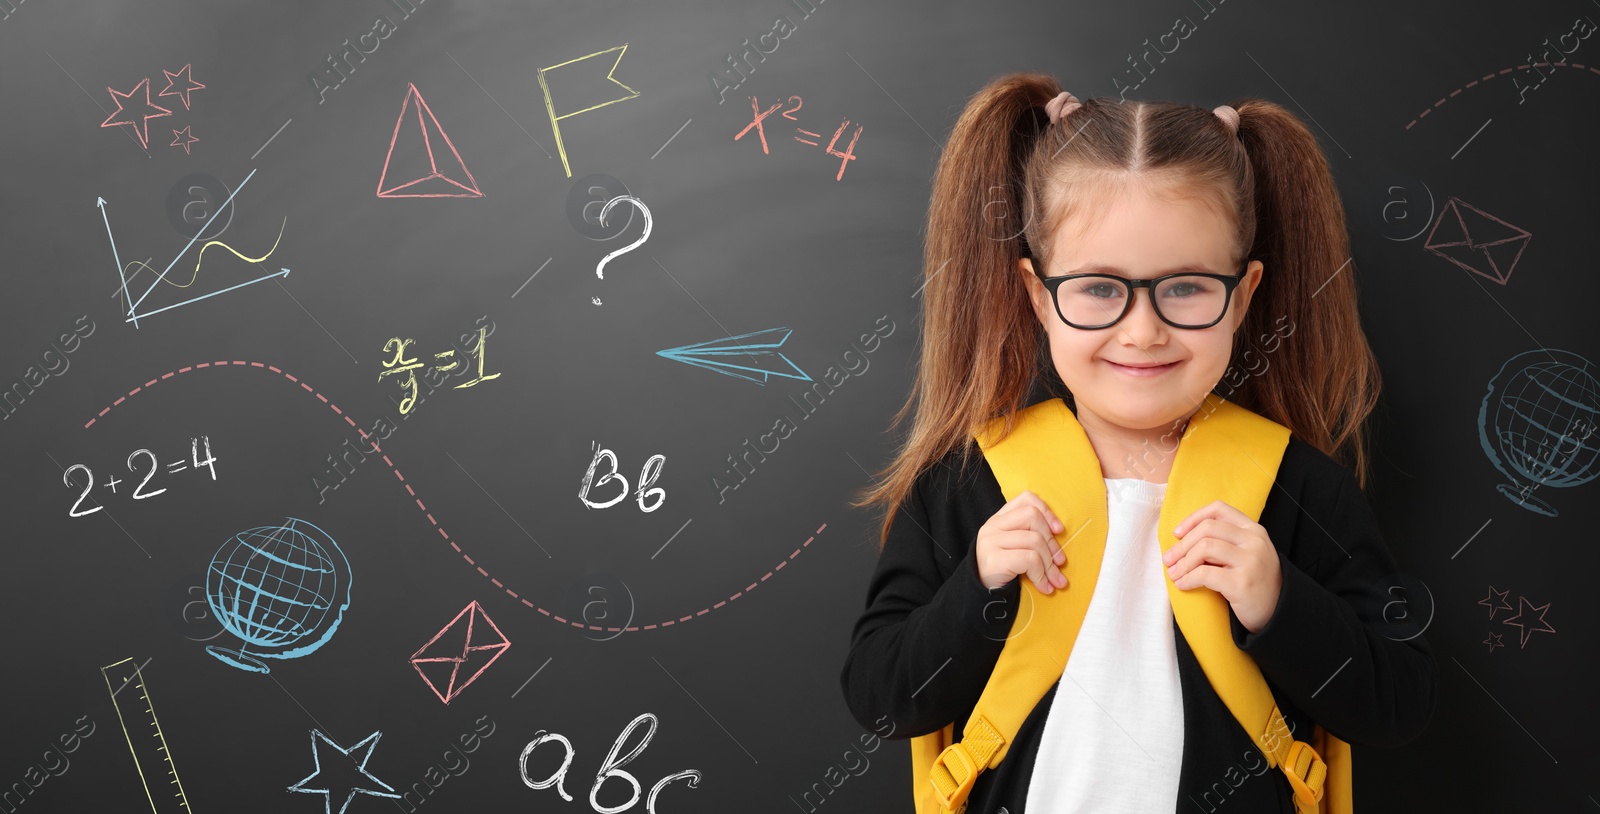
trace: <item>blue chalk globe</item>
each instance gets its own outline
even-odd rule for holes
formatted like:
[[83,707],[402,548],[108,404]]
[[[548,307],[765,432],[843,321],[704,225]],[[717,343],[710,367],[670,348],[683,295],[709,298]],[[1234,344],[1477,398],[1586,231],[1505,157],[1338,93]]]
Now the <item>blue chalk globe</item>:
[[206,601],[222,626],[244,644],[236,649],[208,645],[207,651],[223,662],[248,671],[266,673],[270,671],[263,658],[289,659],[307,655],[322,646],[335,633],[350,602],[351,575],[347,559],[330,535],[310,522],[290,517],[283,525],[255,527],[234,535],[221,546],[212,559],[207,574]]
[[1567,488],[1588,482],[1600,474],[1600,383],[1593,374],[1594,367],[1587,359],[1567,351],[1543,348],[1514,355],[1490,381],[1478,414],[1481,446],[1493,465],[1513,482],[1497,486],[1499,491],[1521,507],[1548,516],[1557,516],[1557,510],[1548,502],[1531,494],[1541,487]]

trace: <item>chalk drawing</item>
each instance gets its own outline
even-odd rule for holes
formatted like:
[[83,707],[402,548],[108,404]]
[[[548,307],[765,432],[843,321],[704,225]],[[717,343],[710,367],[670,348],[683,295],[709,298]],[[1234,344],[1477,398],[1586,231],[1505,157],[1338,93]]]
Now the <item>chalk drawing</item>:
[[290,659],[302,657],[320,648],[335,634],[352,599],[350,566],[341,549],[325,531],[306,521],[291,517],[282,525],[254,527],[234,535],[220,547],[209,565],[206,588],[207,601],[221,625],[244,643],[237,649],[208,645],[206,651],[225,663],[247,671],[266,673],[271,669],[261,658]]
[[[192,77],[192,64],[185,64],[178,72],[162,71],[167,81],[167,86],[159,93],[158,97],[174,96],[179,98],[183,104],[185,110],[189,110],[191,106],[190,94],[195,90],[204,89],[206,85],[196,82]],[[180,78],[183,82],[182,86],[177,85]]]
[[1458,266],[1502,285],[1506,283],[1531,239],[1531,233],[1451,196],[1423,245],[1426,250]]
[[[324,794],[325,814],[334,814],[333,802],[336,795],[342,795],[337,812],[343,814],[357,793],[386,798],[400,798],[399,794],[390,786],[372,774],[367,767],[382,732],[376,731],[348,749],[340,746],[319,730],[310,730],[314,770],[311,774],[288,787],[289,792]],[[356,763],[357,771],[369,781],[382,789],[354,786],[348,788],[331,786],[320,788],[308,785],[320,777],[322,770],[321,761],[323,744],[338,754],[340,759],[348,759]]]
[[[145,77],[126,94],[107,88],[118,108],[99,126],[104,127],[126,126],[131,128],[142,146],[147,148],[149,139],[149,119],[173,115],[171,110],[150,102],[150,81]],[[123,101],[141,105],[138,110],[124,108]],[[143,96],[142,102],[135,102],[134,96]]]
[[[97,198],[97,205],[101,211],[122,285],[124,302],[128,312],[127,322],[132,322],[137,329],[140,316],[147,317],[273,278],[286,276],[291,272],[287,268],[238,284],[143,313],[138,312],[138,307],[161,282],[195,242],[209,227],[211,222],[221,211],[231,211],[230,203],[256,173],[252,170],[221,206],[214,211],[203,226],[196,232],[162,272],[137,299],[132,299],[128,292],[126,270],[122,263],[109,222],[105,198]],[[217,243],[224,245],[212,240],[207,246]],[[197,261],[196,272],[199,266]]]
[[[474,198],[484,196],[455,146],[440,124],[414,84],[408,84],[408,90],[397,118],[377,188],[377,197],[384,198],[418,197],[423,198]],[[401,144],[401,157],[415,160],[425,155],[428,173],[410,180],[390,183],[391,162],[396,159],[396,144]],[[434,151],[436,139],[442,140],[452,159],[441,168]],[[416,128],[405,127],[409,114],[415,119]],[[404,142],[399,139],[403,130],[408,135]]]
[[[639,93],[615,79],[614,74],[629,44],[625,44],[539,69],[537,76],[544,96],[546,110],[551,122],[556,142],[566,176],[570,178],[572,173],[559,124],[561,120],[637,97]],[[614,89],[604,101],[576,100],[570,104],[572,111],[558,114],[555,96],[561,95],[564,101],[569,97],[582,97],[575,88],[592,84],[591,73],[605,66],[605,55],[613,53],[617,55],[611,62],[604,79],[625,91],[625,95],[617,95]],[[552,90],[552,74],[556,84],[562,86],[560,94]]]
[[[191,811],[174,763],[169,746],[162,731],[140,666],[131,657],[101,668],[101,670],[153,814],[172,814]],[[136,689],[137,695],[118,698],[125,688]]]
[[177,129],[173,129],[174,139],[168,146],[182,146],[187,156],[191,151],[191,145],[198,142],[200,140],[192,135],[190,125],[185,125],[181,130]]
[[[644,220],[644,230],[642,235],[634,242],[613,251],[604,256],[596,268],[597,277],[603,279],[603,269],[610,260],[634,249],[646,242],[652,230],[653,221],[649,210],[642,201],[630,195],[622,195],[613,198],[606,203],[600,214],[600,224],[605,224],[607,220],[607,215],[614,206],[625,201],[632,204],[642,212]],[[593,297],[592,302],[596,305],[601,305],[600,297]]]
[[511,646],[509,641],[477,602],[473,601],[409,658],[410,663],[428,686],[443,703],[448,704],[462,691],[471,684]]
[[665,629],[699,618],[724,607],[755,590],[800,556],[828,526],[822,524],[774,567],[744,588],[709,606],[676,618],[657,623],[621,627],[612,625],[595,625],[568,619],[534,603],[488,572],[484,566],[461,547],[433,515],[392,460],[352,418],[334,402],[297,377],[273,365],[260,362],[240,360],[220,360],[213,362],[203,362],[170,371],[148,381],[116,399],[84,424],[85,429],[90,428],[132,396],[178,375],[200,370],[239,367],[247,369],[262,369],[282,377],[316,398],[362,436],[363,443],[370,444],[370,451],[379,455],[422,514],[445,542],[484,578],[522,604],[563,625],[581,630],[616,633]]
[[[169,279],[161,278],[163,282],[178,288],[186,288],[191,286],[196,280],[203,261],[205,250],[213,246],[219,246],[242,260],[255,264],[259,264],[269,257],[276,249],[282,238],[286,223],[286,216],[280,227],[280,234],[268,252],[259,257],[249,257],[221,240],[212,240],[204,244],[198,256],[190,281],[182,283],[175,282]],[[124,272],[141,266],[144,270],[153,271],[155,270],[144,261],[133,261],[124,268]]]
[[[765,385],[772,375],[807,381],[813,380],[777,349],[784,344],[792,332],[790,328],[773,328],[720,339],[716,339],[657,351],[657,355],[727,375]],[[753,364],[735,364],[734,360],[751,362]],[[767,366],[758,367],[762,360],[767,360]]]

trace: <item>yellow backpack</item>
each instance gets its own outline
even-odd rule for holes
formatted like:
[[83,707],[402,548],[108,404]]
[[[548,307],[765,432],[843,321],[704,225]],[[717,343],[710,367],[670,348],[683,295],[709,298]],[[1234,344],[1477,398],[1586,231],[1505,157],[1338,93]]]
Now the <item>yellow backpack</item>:
[[[978,773],[998,766],[1023,722],[1063,673],[1100,571],[1107,527],[1106,491],[1096,454],[1074,413],[1058,398],[1025,408],[1010,436],[994,443],[1002,419],[996,417],[977,439],[1007,501],[1026,489],[1041,497],[1066,528],[1057,539],[1067,552],[1067,587],[1044,596],[1024,578],[1017,616],[990,678],[967,721],[961,742],[954,741],[954,725],[911,739],[916,814],[961,814]],[[1294,740],[1254,660],[1233,643],[1227,602],[1221,594],[1202,586],[1182,591],[1165,579],[1177,623],[1213,688],[1260,747],[1269,765],[1281,768],[1289,778],[1298,814],[1350,814],[1352,802],[1350,746],[1317,726],[1310,742]],[[1163,553],[1178,541],[1172,532],[1179,520],[1218,498],[1258,521],[1290,435],[1288,428],[1210,393],[1185,430],[1176,454],[1159,516],[1158,537]]]

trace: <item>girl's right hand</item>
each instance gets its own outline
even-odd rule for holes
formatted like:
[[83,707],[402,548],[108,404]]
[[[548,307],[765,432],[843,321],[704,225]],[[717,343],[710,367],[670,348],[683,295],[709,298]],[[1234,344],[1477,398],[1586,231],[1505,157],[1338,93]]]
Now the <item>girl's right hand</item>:
[[1027,575],[1042,594],[1051,594],[1056,587],[1067,587],[1067,579],[1058,568],[1067,561],[1053,535],[1064,531],[1064,525],[1036,494],[1025,490],[999,509],[977,532],[975,555],[981,583],[991,590],[1003,586],[1019,575]]

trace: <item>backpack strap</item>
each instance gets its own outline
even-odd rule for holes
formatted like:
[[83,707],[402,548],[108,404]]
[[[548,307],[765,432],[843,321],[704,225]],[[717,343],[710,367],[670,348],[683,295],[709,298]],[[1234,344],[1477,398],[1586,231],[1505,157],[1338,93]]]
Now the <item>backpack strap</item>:
[[[1179,542],[1172,532],[1179,520],[1220,498],[1254,520],[1258,521],[1290,437],[1288,428],[1218,397],[1195,413],[1175,456],[1158,524],[1158,537],[1163,553]],[[1295,741],[1254,660],[1233,643],[1228,602],[1221,594],[1208,588],[1179,589],[1172,580],[1164,580],[1179,627],[1214,689],[1267,757],[1269,765],[1281,768],[1287,775],[1299,812],[1317,812],[1327,766],[1309,742]]]
[[[1062,675],[1091,597],[1103,557],[1107,527],[1106,492],[1096,453],[1072,411],[1058,398],[1023,409],[1014,430],[1003,440],[996,440],[1003,419],[995,418],[977,438],[1007,500],[1030,489],[1049,505],[1066,527],[1056,539],[1067,553],[1068,587],[1045,596],[1023,578],[1018,616],[988,682],[966,723],[961,740],[953,742],[953,726],[912,739],[918,814],[965,811],[967,795],[981,772],[999,765],[1024,720]],[[1213,500],[1222,500],[1258,520],[1289,438],[1288,429],[1210,393],[1187,427],[1176,454],[1157,530],[1163,552],[1177,542],[1171,531],[1179,520]],[[1293,739],[1254,661],[1232,642],[1227,600],[1207,587],[1179,591],[1169,579],[1167,586],[1179,627],[1219,696],[1262,748],[1270,765],[1282,768],[1288,776],[1299,812],[1318,812],[1328,768],[1311,744]]]
[[944,811],[963,811],[967,795],[980,772],[998,765],[1025,719],[1047,690],[1060,678],[1087,609],[1101,565],[1107,528],[1106,492],[1095,451],[1075,417],[1060,399],[1050,399],[1020,411],[1015,428],[1004,440],[995,440],[1001,419],[993,420],[977,440],[1007,500],[1027,488],[1039,496],[1063,522],[1064,532],[1055,538],[1068,555],[1062,571],[1070,584],[1048,596],[1038,593],[1031,581],[1024,578],[1017,616],[988,682],[964,728],[962,740],[949,744],[938,754],[928,773],[934,792],[932,800]]

